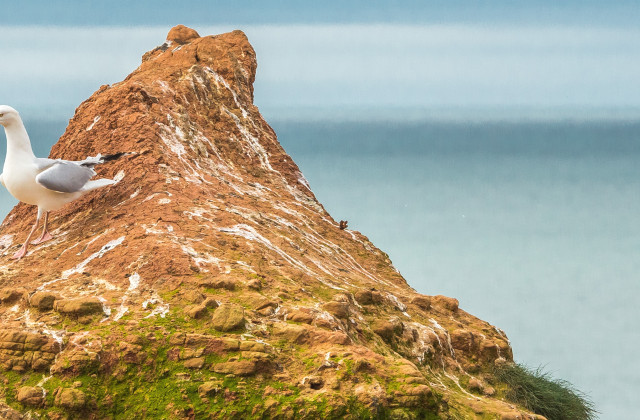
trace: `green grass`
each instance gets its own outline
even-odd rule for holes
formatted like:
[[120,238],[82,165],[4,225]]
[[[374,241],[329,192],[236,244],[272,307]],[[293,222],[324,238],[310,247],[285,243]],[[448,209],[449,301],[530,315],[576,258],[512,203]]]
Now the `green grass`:
[[534,369],[518,364],[512,364],[496,368],[495,375],[497,380],[509,386],[504,397],[510,401],[520,405],[533,412],[544,416],[550,420],[591,420],[596,418],[597,412],[592,401],[584,394],[578,390],[570,383],[566,381],[552,378],[549,373],[543,372],[541,368]]

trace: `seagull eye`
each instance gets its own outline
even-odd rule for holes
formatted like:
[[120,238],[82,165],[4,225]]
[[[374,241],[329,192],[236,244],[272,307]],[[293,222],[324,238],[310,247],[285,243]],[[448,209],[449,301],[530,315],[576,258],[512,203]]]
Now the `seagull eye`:
[[2,113],[0,113],[0,117],[3,117],[5,115]]

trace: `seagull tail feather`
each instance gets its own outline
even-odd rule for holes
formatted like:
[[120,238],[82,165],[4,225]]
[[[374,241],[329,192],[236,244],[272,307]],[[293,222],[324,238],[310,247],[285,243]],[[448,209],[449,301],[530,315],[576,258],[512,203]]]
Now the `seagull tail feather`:
[[83,161],[77,162],[82,166],[93,168],[95,166],[107,162],[116,160],[124,156],[138,154],[134,152],[121,152],[119,153],[104,155],[99,154],[94,157],[88,157]]
[[81,190],[82,192],[86,192],[91,191],[95,189],[115,184],[118,182],[115,180],[103,178],[101,179],[93,180],[89,181],[85,184]]
[[118,153],[102,156],[100,157],[101,163],[107,162],[111,161],[116,160],[126,155],[130,155],[135,153],[129,152],[120,152],[122,153]]

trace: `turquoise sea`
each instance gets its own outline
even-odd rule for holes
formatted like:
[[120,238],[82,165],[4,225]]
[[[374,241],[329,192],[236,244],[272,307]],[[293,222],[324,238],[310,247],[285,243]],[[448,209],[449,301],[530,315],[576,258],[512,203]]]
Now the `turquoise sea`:
[[[335,219],[347,219],[350,227],[368,236],[376,246],[387,252],[412,287],[425,294],[443,294],[459,298],[461,308],[507,331],[517,361],[535,367],[542,365],[555,376],[569,381],[592,397],[603,419],[632,419],[637,415],[640,389],[640,358],[635,354],[640,342],[640,208],[640,122],[403,122],[288,122],[272,123],[282,144],[302,169],[316,195]],[[44,155],[65,129],[66,122],[26,122],[38,155]],[[5,215],[14,203],[3,189],[0,211]]]

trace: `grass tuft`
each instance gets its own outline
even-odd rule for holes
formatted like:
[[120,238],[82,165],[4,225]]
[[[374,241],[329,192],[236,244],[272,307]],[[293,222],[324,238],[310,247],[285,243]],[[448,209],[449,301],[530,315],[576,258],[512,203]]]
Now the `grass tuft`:
[[593,403],[587,395],[579,391],[570,383],[564,380],[552,378],[550,374],[542,371],[540,367],[534,370],[519,364],[511,364],[498,367],[495,374],[497,380],[506,384],[508,388],[505,398],[537,414],[543,415],[550,420],[595,420],[597,412]]

